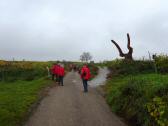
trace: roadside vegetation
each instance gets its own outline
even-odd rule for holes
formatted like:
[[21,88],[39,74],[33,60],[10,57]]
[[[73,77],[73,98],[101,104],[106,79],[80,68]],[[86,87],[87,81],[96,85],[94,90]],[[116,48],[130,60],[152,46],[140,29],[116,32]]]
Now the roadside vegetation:
[[156,57],[154,61],[134,61],[118,60],[107,62],[101,65],[108,66],[111,71],[108,77],[108,81],[105,87],[107,103],[111,106],[112,111],[125,118],[131,125],[138,126],[168,126],[168,70],[168,56],[164,55],[161,55]]
[[17,80],[24,80],[31,81],[41,77],[43,77],[47,75],[47,67],[46,69],[47,65],[49,67],[53,64],[50,62],[38,62],[22,61],[0,61],[0,81],[11,82],[13,82]]
[[52,62],[39,62],[19,61],[2,61],[1,59],[0,64],[0,126],[16,126],[21,125],[21,124],[28,115],[31,108],[33,104],[34,104],[39,100],[40,96],[40,92],[46,87],[52,84],[52,82],[47,78],[48,72],[46,66],[50,67],[52,64]]
[[98,73],[99,69],[96,65],[92,64],[89,65],[89,66],[91,74],[91,79],[96,78],[94,77],[98,75]]

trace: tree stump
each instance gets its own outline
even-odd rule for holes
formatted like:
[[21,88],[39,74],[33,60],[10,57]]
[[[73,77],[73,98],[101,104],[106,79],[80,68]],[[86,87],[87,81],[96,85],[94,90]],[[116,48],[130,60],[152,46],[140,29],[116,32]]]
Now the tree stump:
[[130,45],[130,37],[128,33],[127,34],[127,41],[128,39],[127,47],[129,51],[127,52],[129,53],[123,53],[122,48],[121,50],[120,46],[117,44],[118,43],[113,40],[110,41],[117,47],[117,48],[119,52],[120,57],[123,57],[127,60],[133,60],[132,53],[133,55],[133,49]]

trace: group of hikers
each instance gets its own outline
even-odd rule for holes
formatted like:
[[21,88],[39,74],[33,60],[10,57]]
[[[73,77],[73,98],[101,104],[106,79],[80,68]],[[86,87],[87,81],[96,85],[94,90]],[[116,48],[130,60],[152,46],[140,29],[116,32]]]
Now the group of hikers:
[[52,75],[52,80],[56,80],[56,83],[57,81],[59,85],[63,86],[64,84],[63,85],[63,80],[65,73],[65,71],[63,65],[59,64],[54,64],[50,70]]
[[[63,65],[59,64],[55,64],[51,67],[50,71],[52,75],[52,80],[54,80],[61,86],[65,85],[64,84],[63,81],[64,83],[63,79],[64,81],[65,70]],[[91,78],[90,69],[89,69],[87,64],[84,64],[82,68],[78,70],[78,73],[80,74],[83,84],[85,94],[87,91],[88,93],[88,80]],[[76,66],[74,66],[74,71],[76,71]]]

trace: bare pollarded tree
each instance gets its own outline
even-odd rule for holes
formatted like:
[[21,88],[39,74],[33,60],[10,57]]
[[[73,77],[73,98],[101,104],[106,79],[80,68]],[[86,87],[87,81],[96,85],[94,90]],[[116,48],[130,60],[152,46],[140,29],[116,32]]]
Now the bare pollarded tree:
[[92,59],[92,57],[90,53],[88,52],[82,52],[84,53],[80,56],[80,60],[83,62],[87,62]]
[[121,50],[120,46],[117,44],[118,43],[113,40],[110,41],[117,47],[117,48],[119,52],[119,54],[120,56],[125,58],[127,60],[133,60],[132,53],[133,55],[133,49],[130,44],[130,37],[128,33],[127,34],[127,41],[128,39],[127,47],[129,51],[127,52],[129,53],[123,53],[122,48]]

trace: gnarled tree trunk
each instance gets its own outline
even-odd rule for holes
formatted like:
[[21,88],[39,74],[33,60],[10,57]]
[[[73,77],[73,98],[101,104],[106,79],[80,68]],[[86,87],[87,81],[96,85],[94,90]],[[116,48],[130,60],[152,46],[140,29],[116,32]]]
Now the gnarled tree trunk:
[[128,39],[127,47],[129,51],[127,52],[129,53],[123,53],[123,52],[119,45],[113,40],[111,40],[112,42],[117,48],[119,52],[119,54],[120,56],[125,58],[127,60],[133,60],[132,53],[133,55],[133,49],[130,45],[130,37],[128,33],[127,34],[127,41]]

